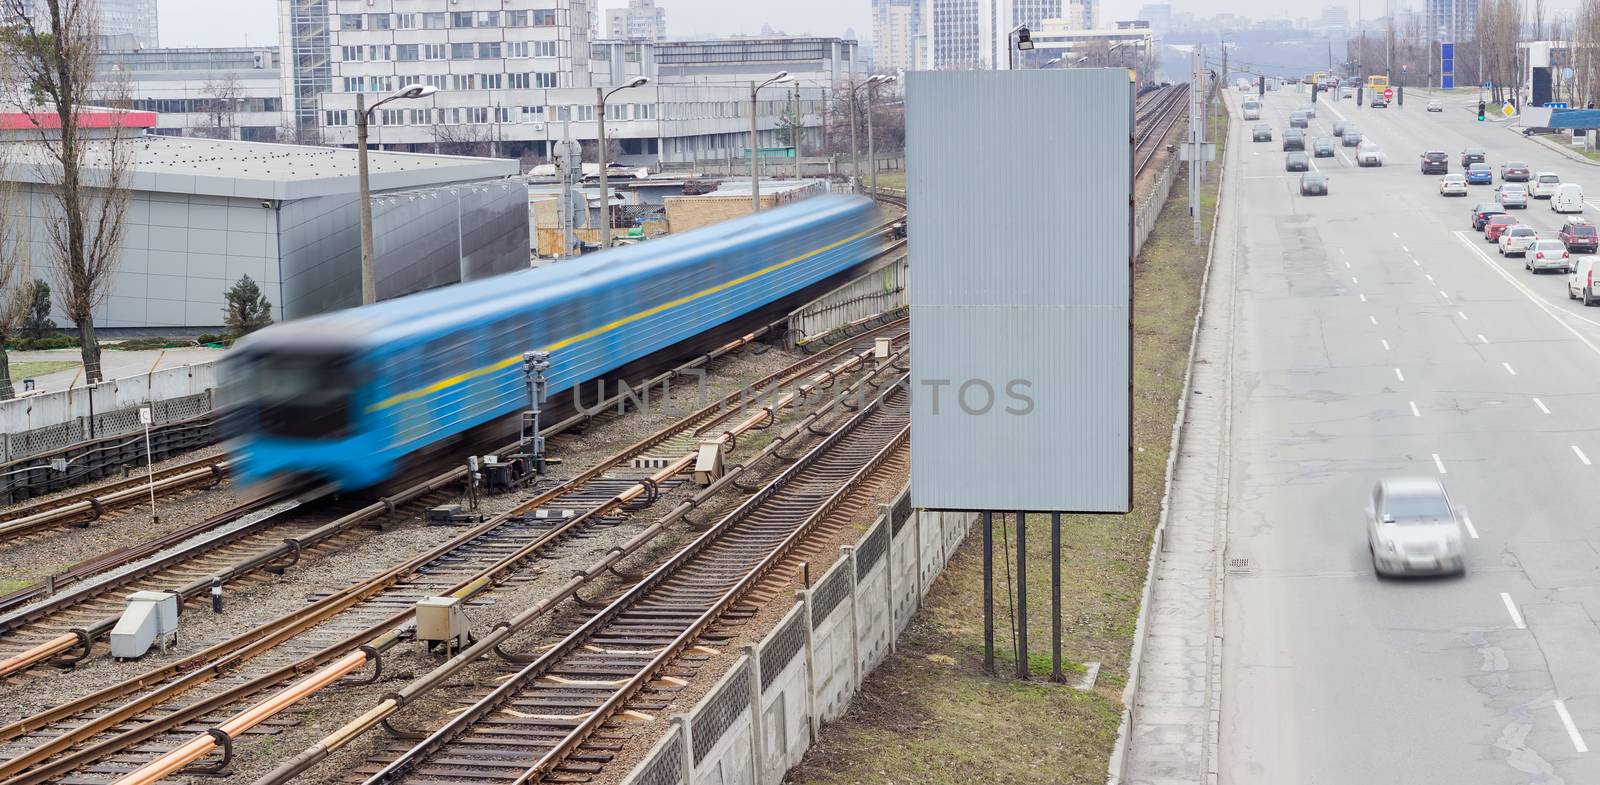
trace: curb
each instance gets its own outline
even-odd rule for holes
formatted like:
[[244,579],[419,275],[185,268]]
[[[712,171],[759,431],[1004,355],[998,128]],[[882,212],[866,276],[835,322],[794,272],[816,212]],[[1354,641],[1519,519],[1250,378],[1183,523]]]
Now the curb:
[[[1212,232],[1208,244],[1206,262],[1201,282],[1199,304],[1192,324],[1190,346],[1177,412],[1172,429],[1158,524],[1153,533],[1146,574],[1129,662],[1128,673],[1122,696],[1123,707],[1115,742],[1108,763],[1107,785],[1119,785],[1123,781],[1129,754],[1128,746],[1133,724],[1133,706],[1139,682],[1145,638],[1148,633],[1148,620],[1159,555],[1164,547],[1164,538],[1170,512],[1170,499],[1176,464],[1186,423],[1200,327],[1206,312],[1206,301],[1215,254],[1217,227],[1220,217],[1222,187],[1228,183],[1227,168],[1236,146],[1230,137],[1218,170],[1219,181],[1218,198],[1214,211]],[[1216,772],[1215,758],[1218,726],[1213,722],[1207,732],[1207,770]],[[1229,109],[1229,135],[1233,133],[1236,123],[1225,97],[1223,104]],[[1213,715],[1220,708],[1213,704]]]
[[1583,155],[1558,143],[1553,142],[1538,135],[1523,136],[1515,126],[1504,126],[1505,130],[1514,131],[1519,136],[1534,143],[1545,147],[1563,155],[1577,162],[1592,166],[1600,166],[1600,162]]

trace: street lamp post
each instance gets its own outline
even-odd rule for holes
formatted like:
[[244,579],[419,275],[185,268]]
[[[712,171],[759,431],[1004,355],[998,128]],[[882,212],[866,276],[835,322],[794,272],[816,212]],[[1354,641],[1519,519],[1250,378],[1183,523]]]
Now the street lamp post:
[[607,91],[603,88],[596,88],[597,96],[597,159],[599,167],[599,184],[602,215],[601,241],[600,245],[602,249],[611,247],[611,237],[612,223],[610,211],[607,156],[606,121],[606,102],[612,94],[621,90],[643,86],[649,82],[649,77],[638,77],[627,84]]
[[860,87],[874,85],[885,76],[875,75],[862,82],[857,82],[852,84],[849,90],[851,136],[852,184],[852,192],[858,191],[861,181],[859,174],[859,145],[857,139],[857,127],[859,123],[857,116],[857,101],[856,92]]
[[868,155],[872,198],[877,200],[877,171],[874,142],[872,117],[875,104],[875,92],[878,85],[895,81],[897,77],[888,75],[878,75],[868,81],[867,122]]
[[790,79],[789,71],[782,71],[760,84],[752,83],[751,96],[750,139],[750,153],[752,196],[752,213],[759,212],[761,208],[760,203],[758,158],[758,128],[757,124],[758,104],[758,93],[761,88],[772,84],[785,82]]
[[374,264],[374,244],[370,196],[369,170],[367,153],[368,121],[370,114],[384,104],[399,99],[416,99],[430,96],[438,91],[432,85],[412,84],[376,102],[370,107],[365,107],[364,93],[356,92],[356,105],[360,227],[362,304],[373,304],[376,300]]
[[1030,32],[1026,24],[1019,24],[1008,32],[1006,38],[1007,60],[1007,70],[1014,70],[1013,59],[1012,36],[1016,37],[1015,50],[1030,51],[1034,49],[1034,45],[1032,41]]

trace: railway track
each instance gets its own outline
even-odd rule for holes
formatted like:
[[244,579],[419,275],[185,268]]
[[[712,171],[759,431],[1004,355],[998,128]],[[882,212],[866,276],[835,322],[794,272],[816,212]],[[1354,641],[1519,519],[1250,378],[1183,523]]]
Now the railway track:
[[1189,89],[1188,85],[1171,85],[1148,93],[1136,103],[1135,120],[1135,179],[1141,174],[1163,145],[1163,141],[1172,127],[1185,117],[1188,104]]
[[[74,781],[107,781],[187,741],[197,727],[213,727],[241,702],[317,669],[351,662],[381,667],[381,654],[408,635],[414,602],[426,596],[472,598],[501,584],[529,577],[529,563],[561,557],[561,548],[621,522],[621,516],[651,504],[692,464],[697,443],[709,434],[727,432],[735,440],[744,431],[772,424],[775,408],[758,409],[735,426],[723,426],[740,412],[741,392],[703,408],[563,483],[415,558],[206,651],[0,729],[0,776],[8,783],[34,782],[74,773]],[[870,368],[871,350],[856,351],[847,343],[834,351],[808,357],[758,382],[777,387],[813,375],[813,392],[849,373]],[[773,407],[803,401],[806,394],[791,393]],[[880,330],[903,329],[903,325],[888,325]],[[116,700],[141,693],[117,706]]]
[[[108,511],[138,504],[149,499],[150,475],[141,474],[75,492],[12,505],[0,510],[0,545],[9,544],[27,533],[55,526],[92,522]],[[232,468],[230,462],[221,456],[214,455],[186,460],[154,471],[157,498],[197,486],[211,487],[221,482]]]
[[891,384],[875,400],[727,516],[593,617],[415,746],[396,743],[397,757],[366,780],[367,785],[469,781],[480,783],[526,783],[556,776],[571,781],[594,776],[621,746],[626,732],[612,723],[621,713],[661,711],[704,656],[684,655],[693,645],[718,645],[734,636],[733,628],[760,610],[746,595],[779,567],[816,526],[843,523],[835,513],[845,507],[853,491],[875,472],[901,468],[908,462],[908,395],[903,385]]

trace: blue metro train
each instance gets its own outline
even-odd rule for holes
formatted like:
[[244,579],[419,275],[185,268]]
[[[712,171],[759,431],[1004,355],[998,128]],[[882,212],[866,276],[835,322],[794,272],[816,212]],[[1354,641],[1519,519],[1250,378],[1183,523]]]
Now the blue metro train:
[[550,352],[549,392],[552,396],[739,317],[861,263],[881,247],[876,207],[865,198],[827,195],[697,230],[548,266],[410,295],[381,303],[275,325],[243,339],[224,359],[223,387],[230,404],[226,422],[241,479],[250,482],[289,474],[324,479],[343,489],[365,488],[392,478],[411,454],[527,407],[522,353],[536,349]]

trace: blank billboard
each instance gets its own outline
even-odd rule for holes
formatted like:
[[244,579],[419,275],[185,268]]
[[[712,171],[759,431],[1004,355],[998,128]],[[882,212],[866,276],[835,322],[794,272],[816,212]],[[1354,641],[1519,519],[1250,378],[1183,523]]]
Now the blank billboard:
[[1133,85],[1125,69],[1054,69],[1019,71],[914,72],[907,75],[905,96],[912,324],[912,504],[928,509],[1127,512],[1131,501],[1131,398],[1133,218]]

